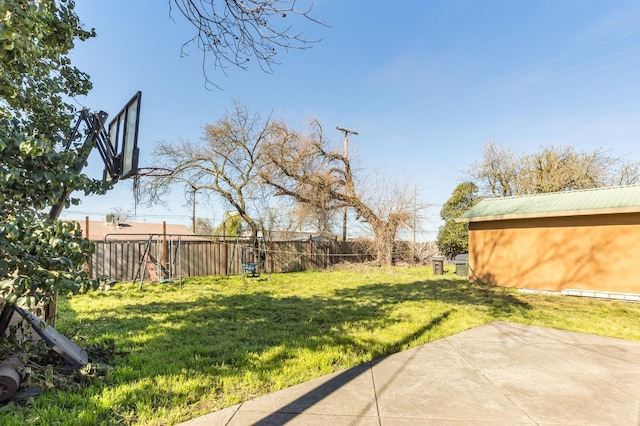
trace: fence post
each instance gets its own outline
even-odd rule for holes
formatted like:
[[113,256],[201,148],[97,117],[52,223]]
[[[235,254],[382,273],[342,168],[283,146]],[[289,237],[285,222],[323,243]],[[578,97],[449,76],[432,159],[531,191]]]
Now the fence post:
[[308,264],[307,269],[313,269],[313,262],[312,258],[313,252],[313,246],[312,237],[310,234],[309,238],[308,247],[309,247],[308,254]]
[[167,278],[164,271],[168,271],[168,245],[166,227],[166,221],[163,221],[163,233],[162,256],[162,266],[163,270],[159,271],[159,277],[163,278]]
[[271,235],[269,242],[269,260],[270,268],[269,272],[272,273],[274,272],[274,265],[273,246],[273,239]]
[[224,276],[228,276],[228,247],[226,239],[226,228],[224,219],[223,218],[222,229],[222,235],[223,253],[222,251],[223,257],[223,274]]
[[[89,225],[90,227],[89,220],[89,216],[85,216],[85,233],[84,237],[88,240],[89,240],[89,234],[90,236],[89,229]],[[89,262],[85,263],[83,267],[84,270],[91,278],[92,274],[91,259],[90,258]]]

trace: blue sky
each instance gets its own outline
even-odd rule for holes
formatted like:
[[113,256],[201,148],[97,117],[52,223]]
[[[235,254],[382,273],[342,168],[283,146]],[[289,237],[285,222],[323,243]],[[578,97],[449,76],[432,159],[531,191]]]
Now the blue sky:
[[[358,130],[360,135],[350,137],[350,155],[357,155],[360,166],[370,172],[380,172],[417,185],[420,200],[432,205],[420,239],[434,240],[440,225],[439,210],[457,184],[465,180],[465,170],[481,157],[483,146],[490,140],[522,152],[531,152],[548,145],[572,145],[581,150],[607,149],[611,155],[640,162],[637,146],[640,136],[640,3],[636,1],[535,1],[487,0],[401,1],[319,0],[314,3],[312,16],[326,23],[326,27],[301,20],[296,28],[311,39],[323,39],[309,50],[281,52],[271,74],[263,73],[255,64],[247,71],[229,68],[226,75],[209,68],[210,77],[224,90],[206,90],[200,52],[191,47],[189,56],[181,57],[181,46],[194,32],[175,9],[170,17],[168,2],[153,0],[113,0],[108,2],[78,1],[76,10],[86,28],[95,27],[98,37],[79,44],[71,55],[73,63],[92,77],[94,88],[88,97],[77,99],[78,105],[105,111],[113,117],[138,89],[143,92],[140,131],[141,167],[152,166],[151,151],[158,141],[198,140],[206,123],[214,123],[231,107],[234,99],[265,116],[270,114],[300,129],[308,118],[318,117],[328,135],[338,143],[343,139],[336,125]],[[72,206],[62,217],[101,219],[113,207],[134,210],[131,182],[123,180],[106,196],[86,198],[81,206]],[[177,191],[169,208],[137,206],[138,221],[190,224],[191,208]],[[215,201],[197,204],[197,216],[219,222],[227,207]],[[102,164],[94,154],[87,171],[100,176]]]

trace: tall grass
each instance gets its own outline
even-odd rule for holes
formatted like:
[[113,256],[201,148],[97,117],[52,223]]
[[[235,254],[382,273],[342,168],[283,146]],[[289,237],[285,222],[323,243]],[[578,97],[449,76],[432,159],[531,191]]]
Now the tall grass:
[[170,425],[326,374],[457,333],[496,320],[539,325],[640,341],[637,319],[640,314],[640,304],[520,293],[514,290],[473,284],[450,273],[440,276],[433,276],[430,268],[371,268],[358,271],[306,272],[264,276],[243,281],[240,277],[187,279],[182,288],[175,284],[148,284],[141,290],[133,284],[119,284],[107,292],[95,292],[59,301],[59,329],[68,332],[80,328],[84,344],[96,346],[115,344],[118,354],[111,362],[112,369],[107,376],[95,378],[88,387],[72,392],[48,391],[25,406],[11,404],[0,409],[1,423],[9,425],[40,424],[75,425],[118,424]]

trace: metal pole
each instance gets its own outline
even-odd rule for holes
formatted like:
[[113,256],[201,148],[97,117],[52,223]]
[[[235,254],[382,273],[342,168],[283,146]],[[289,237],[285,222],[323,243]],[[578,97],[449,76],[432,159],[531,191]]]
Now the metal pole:
[[[85,237],[86,239],[90,239],[90,231],[89,226],[90,228],[89,216],[85,216]],[[92,265],[93,255],[88,262],[89,263],[85,263],[85,269],[91,278],[92,274]]]
[[[105,112],[101,111],[92,116],[83,109],[81,117],[77,120],[79,124],[81,120],[86,120],[91,127],[90,132],[87,136],[82,146],[78,151],[79,161],[72,170],[77,174],[81,172],[96,142],[95,141],[101,131],[108,116]],[[73,188],[65,187],[61,196],[55,205],[52,206],[49,213],[50,219],[58,219],[72,191]],[[67,146],[75,139],[78,129],[74,129],[73,135],[69,139]]]
[[[168,266],[167,262],[168,258],[168,243],[167,238],[166,221],[163,221],[163,232],[162,255],[162,262],[161,267],[166,271]],[[167,278],[163,275],[165,275],[164,271],[161,268],[159,272],[160,272],[159,277],[162,278]]]
[[182,257],[181,240],[181,236],[178,236],[178,246],[177,250],[178,262],[179,284],[180,288],[182,288],[183,284],[183,280],[182,275],[183,277],[182,270]]
[[226,211],[224,215],[223,213],[222,231],[223,257],[223,267],[224,275],[228,277],[228,248],[226,238]]
[[[83,144],[77,152],[79,158],[77,163],[73,168],[73,172],[79,174],[82,170],[92,150],[96,140],[106,121],[108,114],[102,111],[97,113],[92,116],[88,114],[86,110],[83,110],[79,119],[67,143],[67,148],[71,144],[76,137],[79,126],[81,120],[86,120],[91,127],[89,132]],[[51,299],[44,309],[44,313],[45,321],[54,328],[56,324],[58,294],[56,293],[51,295]],[[54,220],[58,219],[73,189],[65,186],[62,194],[57,203],[50,208],[49,217]]]

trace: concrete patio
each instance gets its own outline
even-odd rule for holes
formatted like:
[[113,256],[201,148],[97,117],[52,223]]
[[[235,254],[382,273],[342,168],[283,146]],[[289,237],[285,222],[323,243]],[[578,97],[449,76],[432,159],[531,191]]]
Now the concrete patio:
[[334,374],[323,377],[185,422],[182,426],[227,425],[381,425],[385,426],[420,425],[640,425],[640,343],[546,328],[499,322],[494,322],[465,332]]

